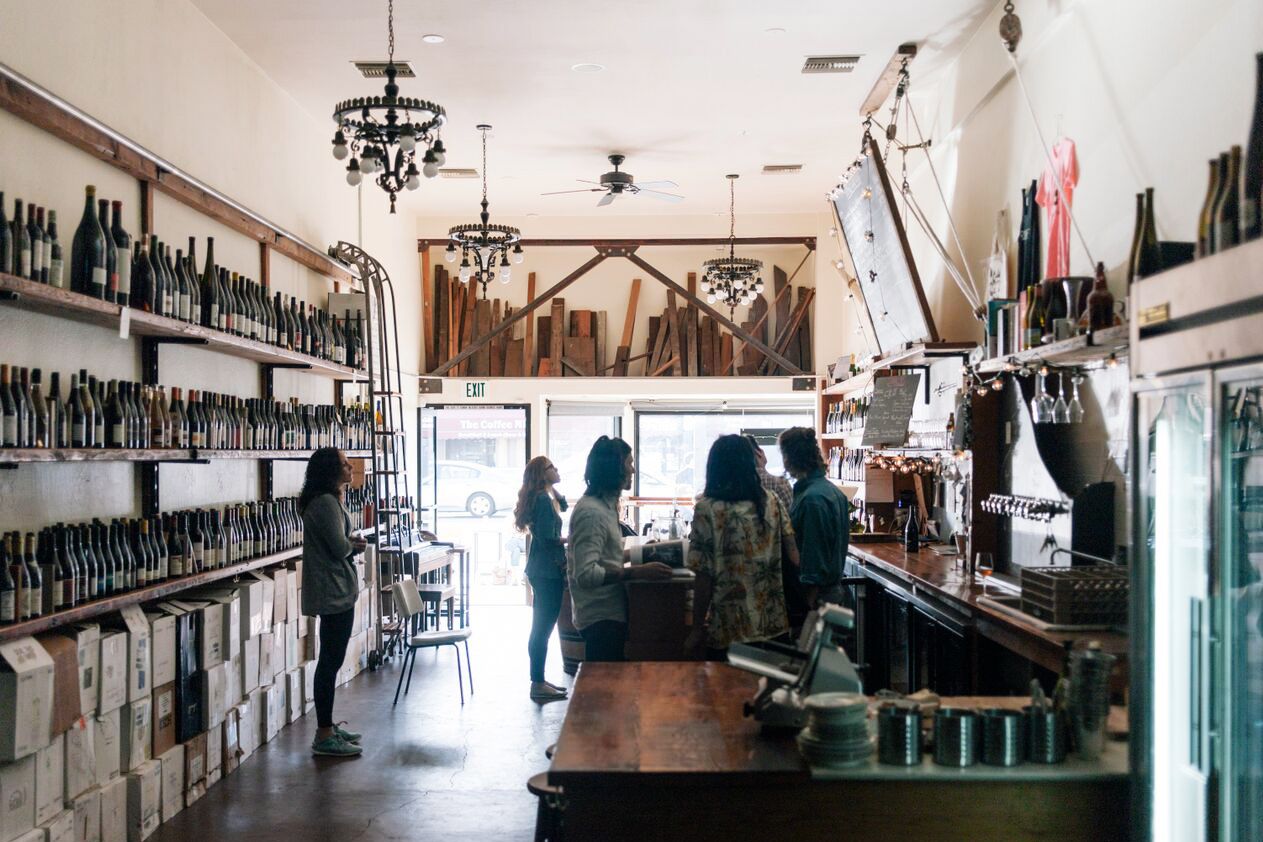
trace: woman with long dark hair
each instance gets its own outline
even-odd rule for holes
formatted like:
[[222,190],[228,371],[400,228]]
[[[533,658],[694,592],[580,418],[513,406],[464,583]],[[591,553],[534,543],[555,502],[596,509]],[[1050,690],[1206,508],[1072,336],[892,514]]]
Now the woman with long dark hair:
[[305,616],[319,616],[320,651],[314,678],[314,699],[317,716],[317,732],[312,744],[313,754],[341,757],[359,756],[361,735],[344,730],[332,718],[337,673],[343,662],[352,631],[355,604],[358,594],[358,577],[353,562],[354,556],[365,549],[366,541],[352,533],[351,520],[342,502],[344,490],[352,480],[351,465],[338,448],[326,447],[317,450],[309,460],[298,504],[304,527],[302,589],[302,609]]
[[694,592],[694,623],[685,647],[694,653],[704,647],[708,659],[720,659],[731,643],[770,639],[789,631],[782,577],[782,564],[797,564],[794,540],[789,517],[778,497],[765,491],[758,473],[755,454],[749,442],[740,435],[724,435],[714,442],[707,460],[705,489],[695,504],[686,565],[697,574]]
[[561,535],[561,513],[567,509],[567,501],[555,490],[561,476],[549,458],[541,455],[532,459],[526,466],[514,511],[514,524],[518,531],[529,533],[530,540],[525,571],[533,592],[532,626],[528,642],[528,653],[530,661],[531,698],[539,703],[565,698],[566,689],[545,681],[545,666],[549,640],[556,625],[560,610],[565,581],[565,550]]
[[623,535],[618,516],[618,501],[623,491],[630,488],[634,470],[633,451],[623,439],[602,436],[593,446],[588,456],[585,471],[586,492],[576,505],[570,521],[570,543],[572,551],[568,560],[568,572],[574,621],[585,642],[585,661],[624,661],[624,646],[627,634],[627,606],[623,582],[630,580],[662,580],[672,577],[671,567],[656,562],[624,567]]

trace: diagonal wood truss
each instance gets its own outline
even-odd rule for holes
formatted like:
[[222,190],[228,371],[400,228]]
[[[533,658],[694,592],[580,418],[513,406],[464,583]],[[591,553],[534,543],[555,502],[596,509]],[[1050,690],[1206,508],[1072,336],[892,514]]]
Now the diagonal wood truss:
[[[596,254],[556,284],[535,297],[489,331],[471,342],[453,357],[429,372],[429,376],[442,376],[463,362],[489,347],[518,322],[526,318],[608,258],[613,257],[625,258],[668,288],[670,295],[677,295],[728,329],[746,345],[759,351],[765,356],[764,371],[774,364],[793,375],[808,374],[783,355],[790,333],[802,322],[813,296],[800,300],[791,322],[792,326],[774,348],[734,322],[704,300],[659,270],[635,252],[641,245],[691,245],[728,244],[728,239],[698,238],[694,239],[548,240],[522,240],[523,246],[540,245],[558,246],[563,245],[587,246],[595,248]],[[738,238],[737,243],[748,245],[772,245],[801,244],[813,252],[816,242],[814,237],[769,237],[765,238]],[[447,241],[419,239],[417,248],[423,252],[432,246],[446,245]]]

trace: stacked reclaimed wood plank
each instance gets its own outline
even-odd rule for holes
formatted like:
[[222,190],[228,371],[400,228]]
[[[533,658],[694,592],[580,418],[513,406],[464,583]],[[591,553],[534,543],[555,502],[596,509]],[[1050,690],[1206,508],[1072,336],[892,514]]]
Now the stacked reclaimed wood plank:
[[[615,344],[608,335],[608,310],[567,310],[564,297],[555,297],[540,309],[541,315],[523,318],[446,373],[450,376],[472,377],[629,376],[782,376],[790,374],[703,312],[686,297],[668,289],[666,307],[660,315],[650,315],[642,352],[632,354],[642,281],[635,277],[630,284],[622,331]],[[500,299],[480,299],[478,284],[463,284],[442,265],[434,268],[428,335],[430,356],[437,368],[472,346],[513,315],[514,308]],[[811,313],[815,290],[806,286],[793,287],[783,270],[774,266],[772,288],[753,302],[743,319],[734,317],[743,329],[806,371],[813,371]],[[528,275],[528,302],[536,296],[536,274]],[[696,296],[697,275],[688,273],[687,290]]]

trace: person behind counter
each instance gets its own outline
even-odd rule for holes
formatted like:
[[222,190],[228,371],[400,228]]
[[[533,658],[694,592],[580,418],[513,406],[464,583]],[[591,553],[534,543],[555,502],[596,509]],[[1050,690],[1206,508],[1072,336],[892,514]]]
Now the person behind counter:
[[670,579],[672,572],[669,566],[656,562],[624,567],[623,537],[617,510],[621,492],[630,489],[634,468],[632,449],[623,439],[602,436],[593,446],[587,458],[585,472],[586,492],[576,504],[570,522],[568,572],[574,622],[584,640],[586,661],[624,661],[624,646],[627,634],[627,605],[623,582],[631,580],[652,581]]
[[843,492],[825,478],[825,468],[815,431],[806,427],[793,427],[782,432],[778,440],[786,470],[795,478],[790,514],[799,554],[800,565],[798,583],[801,587],[801,601],[790,600],[790,623],[795,628],[801,627],[807,609],[812,609],[825,602],[842,604],[843,600],[841,582],[849,541],[848,501]]
[[697,652],[704,645],[707,660],[722,660],[730,643],[771,639],[789,631],[781,566],[797,567],[797,553],[788,514],[776,495],[767,492],[760,481],[754,449],[745,437],[727,434],[716,440],[708,455],[704,492],[696,501],[689,540],[688,568],[696,572],[693,627],[685,643],[685,652]]
[[566,554],[561,534],[561,513],[567,509],[567,502],[556,490],[555,486],[560,480],[559,472],[547,456],[538,456],[527,462],[514,513],[514,526],[521,532],[529,532],[530,540],[525,571],[533,592],[531,629],[528,641],[531,686],[530,697],[539,703],[566,698],[566,689],[545,681],[545,666],[549,640],[556,625],[562,602],[565,579]]
[[313,692],[318,727],[311,747],[313,754],[340,757],[359,756],[361,735],[342,729],[332,718],[337,673],[343,663],[352,631],[358,588],[358,575],[353,563],[354,554],[364,551],[367,542],[361,537],[353,536],[350,517],[342,503],[343,492],[352,480],[351,465],[338,448],[326,447],[315,450],[308,463],[298,505],[303,524],[302,610],[305,616],[318,616],[320,652],[315,671]]

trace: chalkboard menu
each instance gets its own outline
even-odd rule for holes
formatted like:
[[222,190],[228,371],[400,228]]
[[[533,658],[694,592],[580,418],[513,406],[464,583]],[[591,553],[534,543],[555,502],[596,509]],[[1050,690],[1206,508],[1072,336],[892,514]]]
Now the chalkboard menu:
[[866,416],[862,447],[881,446],[899,447],[906,441],[910,419],[920,386],[920,374],[904,376],[879,377],[874,382],[874,393]]
[[889,179],[876,142],[870,139],[868,154],[840,190],[833,204],[871,321],[879,352],[885,355],[911,344],[939,339],[914,263]]

